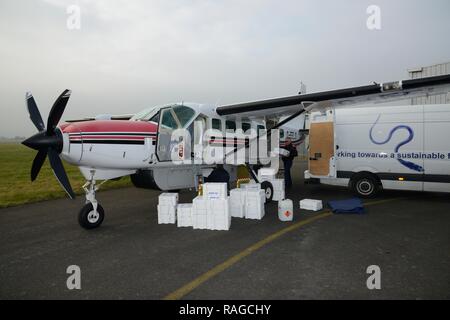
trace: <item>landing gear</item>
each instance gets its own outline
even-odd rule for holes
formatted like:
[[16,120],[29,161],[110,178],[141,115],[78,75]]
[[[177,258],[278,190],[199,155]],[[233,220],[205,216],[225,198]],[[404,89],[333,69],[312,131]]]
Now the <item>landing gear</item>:
[[95,195],[101,184],[97,186],[96,182],[93,178],[95,172],[92,172],[92,178],[83,185],[83,188],[86,194],[86,204],[82,208],[79,213],[78,220],[80,226],[86,229],[93,229],[99,227],[102,223],[104,219],[104,210],[102,206],[97,202]]
[[274,192],[273,187],[273,185],[268,181],[263,181],[261,184],[261,189],[265,191],[266,203],[270,203],[272,201]]

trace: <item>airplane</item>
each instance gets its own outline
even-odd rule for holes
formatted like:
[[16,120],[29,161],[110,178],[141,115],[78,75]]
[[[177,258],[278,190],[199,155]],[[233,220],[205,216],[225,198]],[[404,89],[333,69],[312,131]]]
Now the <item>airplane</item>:
[[[96,192],[102,184],[108,180],[130,175],[135,186],[153,188],[166,191],[197,187],[199,180],[209,176],[216,167],[216,163],[203,163],[204,149],[215,152],[226,147],[226,153],[219,156],[223,159],[245,149],[244,161],[224,165],[233,182],[237,178],[237,165],[245,165],[254,181],[259,182],[251,164],[266,163],[278,155],[273,153],[257,154],[255,160],[249,151],[254,141],[280,134],[276,129],[286,126],[294,119],[301,117],[312,110],[325,110],[332,107],[355,106],[367,103],[379,103],[450,92],[450,75],[373,84],[336,90],[221,106],[192,103],[178,103],[152,107],[131,116],[106,117],[59,123],[71,94],[67,89],[57,98],[51,109],[45,126],[32,93],[26,93],[26,103],[31,120],[39,132],[22,142],[26,146],[38,151],[31,168],[31,180],[35,181],[47,156],[57,180],[72,200],[75,196],[60,158],[79,168],[86,181],[83,188],[87,202],[79,212],[78,219],[80,225],[86,229],[98,228],[102,223],[106,212],[96,199]],[[305,127],[291,131],[293,140],[303,141],[305,132]],[[266,180],[261,185],[269,202],[274,189]],[[180,128],[189,133],[187,136],[173,134]],[[279,142],[279,135],[272,141]]]

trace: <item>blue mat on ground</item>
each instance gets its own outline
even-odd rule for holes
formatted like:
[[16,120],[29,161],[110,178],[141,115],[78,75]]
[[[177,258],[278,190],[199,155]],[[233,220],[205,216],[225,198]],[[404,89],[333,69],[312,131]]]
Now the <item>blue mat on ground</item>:
[[331,209],[333,213],[339,214],[343,214],[347,213],[352,214],[361,214],[365,213],[365,209],[364,209],[362,201],[358,198],[352,198],[350,199],[331,201],[328,202],[328,205]]

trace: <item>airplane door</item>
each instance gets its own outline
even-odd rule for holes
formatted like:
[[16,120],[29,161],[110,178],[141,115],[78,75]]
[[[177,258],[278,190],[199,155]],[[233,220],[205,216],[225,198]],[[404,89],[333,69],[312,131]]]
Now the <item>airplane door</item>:
[[177,145],[179,141],[172,141],[172,133],[177,129],[181,127],[181,125],[172,108],[168,107],[169,108],[161,108],[160,113],[158,131],[157,144],[156,148],[158,161],[171,161],[171,155],[173,150]]
[[318,122],[316,123],[311,123],[310,127],[309,144],[309,170],[312,175],[321,176],[328,176],[330,173],[330,160],[334,155],[334,129],[333,122]]

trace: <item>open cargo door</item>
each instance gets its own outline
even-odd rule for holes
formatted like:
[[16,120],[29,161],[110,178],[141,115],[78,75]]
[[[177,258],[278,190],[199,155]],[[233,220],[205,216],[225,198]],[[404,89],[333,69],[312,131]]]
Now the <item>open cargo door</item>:
[[330,160],[334,155],[334,131],[333,122],[319,122],[317,123],[311,123],[310,127],[309,138],[309,170],[312,175],[319,176],[328,176],[330,172]]

